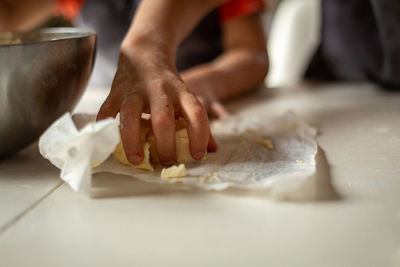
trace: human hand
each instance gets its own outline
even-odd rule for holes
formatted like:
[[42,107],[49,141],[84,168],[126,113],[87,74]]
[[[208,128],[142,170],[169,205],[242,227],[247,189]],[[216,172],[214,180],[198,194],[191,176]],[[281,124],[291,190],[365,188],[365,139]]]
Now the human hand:
[[189,91],[194,94],[203,105],[206,109],[209,115],[215,117],[219,118],[229,116],[229,112],[225,108],[216,95],[215,91],[213,87],[215,84],[212,80],[214,75],[210,75],[210,71],[199,69],[194,69],[185,72],[181,74],[182,78],[184,81]]
[[112,85],[111,92],[99,110],[97,120],[114,117],[120,112],[120,133],[125,153],[129,162],[136,165],[141,163],[144,158],[144,153],[140,133],[141,116],[143,112],[151,114],[151,122],[159,158],[162,165],[171,165],[176,161],[175,140],[175,116],[181,116],[186,120],[188,129],[190,151],[193,159],[202,159],[207,149],[211,151],[216,151],[216,144],[210,132],[206,110],[199,101],[188,89],[173,66],[163,59],[163,55],[157,55],[155,49],[131,47],[122,47],[117,71]]

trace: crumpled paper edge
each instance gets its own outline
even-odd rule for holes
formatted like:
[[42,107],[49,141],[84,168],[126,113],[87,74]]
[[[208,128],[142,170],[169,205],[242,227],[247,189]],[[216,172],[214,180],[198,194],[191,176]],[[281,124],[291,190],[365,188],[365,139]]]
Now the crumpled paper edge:
[[[111,118],[96,122],[89,123],[80,130],[78,130],[74,122],[70,113],[66,113],[52,124],[39,139],[39,150],[41,155],[48,160],[55,166],[61,170],[60,176],[74,191],[79,192],[86,193],[90,192],[92,181],[92,167],[99,165],[105,161],[115,149],[120,139],[118,122]],[[104,144],[101,146],[97,146],[98,143]]]

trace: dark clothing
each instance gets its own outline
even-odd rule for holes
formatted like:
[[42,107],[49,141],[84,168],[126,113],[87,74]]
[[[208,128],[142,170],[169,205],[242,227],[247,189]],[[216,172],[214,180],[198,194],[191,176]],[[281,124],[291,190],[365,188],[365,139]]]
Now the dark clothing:
[[311,62],[305,78],[328,81],[363,81],[367,80],[375,82],[387,87],[400,87],[400,0],[322,0],[322,30],[321,43],[314,58]]

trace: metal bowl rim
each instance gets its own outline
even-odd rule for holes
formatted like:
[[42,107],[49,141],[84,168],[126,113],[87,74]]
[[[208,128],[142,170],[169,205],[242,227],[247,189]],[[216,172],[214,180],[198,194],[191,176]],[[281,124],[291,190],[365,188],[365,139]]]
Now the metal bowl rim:
[[[96,32],[90,30],[73,27],[55,27],[51,28],[46,28],[39,30],[24,33],[18,32],[0,32],[0,40],[2,35],[10,34],[11,35],[21,35],[21,36],[30,34],[34,33],[47,34],[52,34],[61,35],[54,39],[42,40],[32,40],[21,43],[13,44],[0,44],[0,47],[21,46],[28,45],[45,43],[63,41],[68,40],[79,39],[88,37],[93,36],[97,36]],[[63,36],[63,34],[77,34],[70,36]]]

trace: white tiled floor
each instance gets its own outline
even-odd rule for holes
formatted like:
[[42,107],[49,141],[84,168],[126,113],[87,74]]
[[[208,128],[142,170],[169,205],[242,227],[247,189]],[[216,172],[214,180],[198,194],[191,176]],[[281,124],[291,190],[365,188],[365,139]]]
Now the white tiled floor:
[[41,157],[36,146],[34,145],[25,150],[21,153],[6,160],[0,161],[0,238],[2,233],[8,227],[23,214],[58,186],[62,184],[61,180],[57,179],[58,171],[46,160]]
[[[56,169],[40,158],[34,146],[14,157],[0,163],[0,266],[353,266],[399,266],[400,236],[400,94],[384,93],[369,85],[354,84],[271,90],[229,105],[232,110],[261,101],[270,106],[271,114],[280,114],[290,108],[317,126],[321,131],[319,141],[321,148],[318,159],[318,175],[293,197],[293,201],[277,202],[270,199],[270,192],[245,192],[231,191],[220,193],[211,193],[196,191],[177,191],[173,189],[145,183],[127,177],[105,174],[97,175],[95,179],[95,199],[73,193],[65,184],[59,185]],[[105,96],[94,90],[87,95],[86,102],[80,105],[79,110],[93,111]]]

